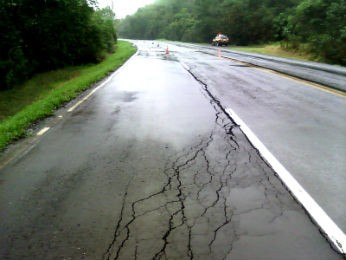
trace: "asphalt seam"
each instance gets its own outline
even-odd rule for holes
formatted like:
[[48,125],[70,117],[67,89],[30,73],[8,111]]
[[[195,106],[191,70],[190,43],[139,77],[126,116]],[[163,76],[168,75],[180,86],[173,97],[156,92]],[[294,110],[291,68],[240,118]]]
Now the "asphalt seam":
[[235,125],[239,127],[251,144],[256,150],[260,156],[267,164],[279,177],[283,183],[291,193],[303,207],[315,223],[320,229],[322,233],[337,251],[345,256],[346,254],[345,247],[346,249],[346,236],[343,232],[317,203],[304,189],[285,168],[270,152],[263,144],[253,133],[241,119],[236,115],[234,111],[229,108],[226,109],[222,106],[220,101],[211,93],[206,84],[196,76],[186,64],[182,63],[182,65],[196,81],[202,84],[209,97],[212,98],[220,109],[224,112]]
[[[116,224],[113,239],[102,259],[121,259],[126,246],[133,240],[132,227],[138,219],[152,212],[162,209],[166,209],[167,218],[167,226],[161,237],[161,245],[153,255],[153,259],[158,259],[167,258],[167,253],[168,247],[175,232],[180,228],[184,228],[187,234],[186,251],[186,256],[190,259],[195,259],[195,255],[192,247],[193,231],[196,220],[191,221],[185,212],[185,202],[189,194],[186,194],[186,185],[183,174],[191,167],[195,164],[199,157],[205,164],[207,178],[206,182],[197,181],[198,173],[193,176],[193,182],[198,188],[198,192],[196,192],[197,200],[202,201],[200,193],[215,182],[214,179],[219,182],[218,187],[215,191],[215,196],[209,205],[205,205],[201,213],[197,218],[204,218],[208,211],[219,203],[223,205],[224,220],[214,228],[212,237],[208,245],[210,254],[214,251],[213,245],[216,241],[218,234],[226,225],[230,224],[234,215],[227,204],[227,198],[224,194],[220,195],[223,189],[229,186],[228,183],[229,179],[228,174],[233,175],[237,167],[231,165],[231,153],[240,148],[235,138],[229,138],[233,134],[232,130],[234,126],[227,114],[222,111],[216,100],[212,99],[210,102],[215,110],[215,120],[214,128],[209,134],[193,145],[183,150],[180,155],[166,163],[164,171],[166,178],[162,188],[155,192],[143,198],[138,199],[132,202],[126,200],[129,191],[127,187],[123,197],[120,215]],[[220,128],[224,130],[226,140],[227,144],[231,147],[225,155],[226,164],[221,172],[223,176],[215,176],[214,170],[210,163],[206,150],[210,147],[214,140],[216,128]],[[143,211],[141,204],[146,202],[159,196],[168,196],[168,194],[174,194],[173,198],[153,209]],[[235,238],[231,240],[227,254],[232,251],[234,241],[238,240],[238,236],[232,225],[232,228]],[[171,204],[176,206],[171,211],[167,206]],[[134,248],[133,253],[136,257],[138,248]],[[236,167],[235,168],[228,172],[229,167]],[[125,211],[129,212],[126,218]],[[125,204],[127,204],[127,210],[125,210]]]

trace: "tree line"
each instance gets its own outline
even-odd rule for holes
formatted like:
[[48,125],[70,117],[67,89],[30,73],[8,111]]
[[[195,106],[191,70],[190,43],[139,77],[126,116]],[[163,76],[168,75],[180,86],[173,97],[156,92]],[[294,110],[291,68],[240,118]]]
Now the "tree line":
[[318,56],[329,62],[346,65],[346,0],[227,0],[158,0],[153,4],[140,9],[134,15],[128,16],[120,23],[118,30],[120,36],[125,38],[152,39],[162,38],[172,40],[192,42],[209,42],[219,32],[226,34],[231,38],[232,44],[242,45],[257,44],[278,41],[288,48],[302,49]]
[[0,90],[8,87],[13,86],[37,72],[50,70],[72,65],[77,65],[96,62],[102,60],[106,53],[114,51],[114,45],[117,39],[115,27],[115,16],[110,8],[98,9],[95,0],[0,0]]

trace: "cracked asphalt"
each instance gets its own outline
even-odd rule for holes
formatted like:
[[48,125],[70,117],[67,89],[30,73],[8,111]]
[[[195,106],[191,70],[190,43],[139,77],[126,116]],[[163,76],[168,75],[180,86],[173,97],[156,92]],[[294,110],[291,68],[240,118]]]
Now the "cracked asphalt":
[[0,171],[0,259],[233,259],[267,259],[344,259],[330,245],[302,208],[290,194],[272,170],[249,143],[246,137],[224,111],[224,107],[213,96],[206,85],[201,83],[197,77],[184,69],[174,51],[165,56],[164,49],[149,42],[138,42],[139,52],[113,79],[70,114],[63,108],[56,113],[64,116],[38,141]]
[[[187,44],[179,43],[179,47],[171,45],[171,49],[176,50],[176,56],[188,66],[195,77],[208,86],[209,91],[222,103],[223,107],[232,109],[247,125],[270,151],[317,202],[345,234],[346,230],[346,203],[344,203],[346,180],[346,140],[345,136],[346,130],[346,97],[330,91],[322,90],[306,82],[288,77],[266,69],[255,67],[232,60],[218,57],[217,50],[224,56],[223,48],[215,49],[213,55],[201,55],[206,50],[201,47],[193,49]],[[297,66],[295,70],[313,77],[315,75],[319,77],[331,78],[331,74],[327,77],[319,71],[307,72]],[[282,66],[279,61],[276,66]],[[339,75],[334,75],[337,79]]]

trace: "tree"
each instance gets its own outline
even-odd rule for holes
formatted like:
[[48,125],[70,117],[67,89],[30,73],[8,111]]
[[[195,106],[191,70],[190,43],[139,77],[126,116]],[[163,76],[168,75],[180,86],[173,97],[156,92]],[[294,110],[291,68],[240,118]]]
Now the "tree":
[[233,44],[247,45],[275,41],[283,41],[296,48],[301,44],[308,44],[310,51],[322,56],[327,60],[345,65],[346,40],[346,0],[287,0],[283,1],[273,0],[179,0],[157,0],[155,4],[144,7],[135,14],[124,19],[119,26],[119,32],[123,37],[145,39],[165,38],[170,40],[204,42],[209,42],[217,33],[222,32],[230,37]]
[[99,61],[105,51],[113,51],[113,45],[116,39],[114,23],[114,16],[110,9],[94,11],[96,10],[87,3],[94,4],[92,0],[0,0],[0,14],[2,18],[0,21],[0,30],[5,33],[0,34],[0,69],[1,73],[0,82],[0,86],[11,86],[30,75],[34,72],[54,69],[65,66]]
[[327,60],[341,64],[346,64],[346,0],[303,0],[296,8],[294,14],[290,17],[289,24],[292,31],[289,37],[291,41],[296,41],[307,44],[310,51],[322,57]]

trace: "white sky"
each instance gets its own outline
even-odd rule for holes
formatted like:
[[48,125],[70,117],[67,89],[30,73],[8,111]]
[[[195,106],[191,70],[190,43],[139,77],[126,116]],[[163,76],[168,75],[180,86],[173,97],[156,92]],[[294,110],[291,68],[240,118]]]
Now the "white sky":
[[155,0],[97,0],[99,4],[99,7],[102,8],[108,6],[112,7],[112,1],[113,3],[113,10],[116,15],[116,18],[123,18],[127,15],[135,13],[138,9],[139,8],[149,4],[151,4],[155,2]]

